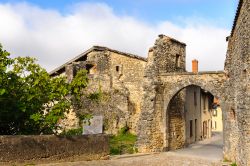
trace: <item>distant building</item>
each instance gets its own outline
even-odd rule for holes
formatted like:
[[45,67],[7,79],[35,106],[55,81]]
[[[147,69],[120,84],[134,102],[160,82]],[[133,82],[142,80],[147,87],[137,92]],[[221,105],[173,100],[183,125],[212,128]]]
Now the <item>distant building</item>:
[[211,107],[213,99],[213,95],[208,92],[205,91],[199,87],[195,86],[190,86],[186,88],[185,108],[186,136],[186,144],[190,144],[203,139],[211,138],[212,132],[211,123],[212,125],[212,109]]
[[[211,138],[212,134],[212,111],[213,95],[197,86],[189,86],[186,88],[185,103],[185,114],[186,130],[185,128],[186,134],[186,144],[194,143],[194,142],[208,138]],[[198,71],[198,61],[193,59],[192,64],[192,71],[195,73],[199,72]]]
[[223,131],[223,123],[222,114],[222,110],[219,103],[219,100],[215,98],[214,101],[214,103],[212,113],[212,131],[221,132]]

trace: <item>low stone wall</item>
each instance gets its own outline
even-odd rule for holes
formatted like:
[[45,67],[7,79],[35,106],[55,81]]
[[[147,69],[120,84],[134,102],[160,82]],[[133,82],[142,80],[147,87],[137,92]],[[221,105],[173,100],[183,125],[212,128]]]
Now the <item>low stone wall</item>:
[[108,156],[109,150],[108,136],[100,134],[101,135],[94,135],[72,136],[62,136],[48,135],[26,136],[21,135],[19,136],[0,136],[0,162],[14,162],[37,161],[43,161],[50,160],[48,161],[59,160],[76,160],[74,159],[81,160],[95,160],[102,159]]

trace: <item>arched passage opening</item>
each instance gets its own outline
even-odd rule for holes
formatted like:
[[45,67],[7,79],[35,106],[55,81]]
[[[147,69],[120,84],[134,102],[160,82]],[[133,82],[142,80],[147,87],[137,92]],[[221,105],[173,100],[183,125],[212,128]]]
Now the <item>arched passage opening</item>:
[[171,96],[165,99],[166,108],[165,106],[166,113],[164,117],[165,131],[164,141],[166,150],[173,150],[185,148],[191,145],[204,143],[207,142],[212,148],[205,146],[202,148],[208,148],[211,150],[216,149],[215,155],[222,157],[223,153],[223,121],[222,108],[220,104],[222,99],[219,93],[213,93],[211,89],[207,89],[198,85],[192,84],[178,88],[180,89],[172,93],[172,95],[168,93],[166,96]]

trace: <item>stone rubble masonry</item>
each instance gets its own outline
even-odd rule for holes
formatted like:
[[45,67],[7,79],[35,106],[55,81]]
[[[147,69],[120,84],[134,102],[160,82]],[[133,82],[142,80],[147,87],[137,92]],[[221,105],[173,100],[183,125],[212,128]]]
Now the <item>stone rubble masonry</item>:
[[[104,47],[94,47],[58,68],[51,73],[51,76],[64,74],[68,77],[69,81],[73,78],[75,72],[81,68],[87,68],[91,64],[93,68],[89,70],[90,81],[87,91],[92,92],[96,91],[101,86],[102,91],[109,96],[106,102],[95,104],[87,101],[85,109],[95,115],[104,115],[105,133],[115,134],[121,127],[128,126],[132,132],[137,134],[138,137],[136,145],[140,152],[157,152],[180,148],[183,146],[184,138],[180,120],[182,118],[181,107],[182,101],[179,100],[178,93],[189,86],[198,86],[202,89],[209,92],[220,100],[221,106],[223,113],[224,139],[224,158],[228,160],[235,161],[241,166],[245,166],[250,165],[250,102],[249,98],[250,90],[249,70],[250,58],[250,48],[249,44],[250,40],[250,0],[240,0],[231,35],[228,39],[228,48],[225,66],[225,71],[207,72],[186,72],[186,50],[185,52],[186,44],[164,35],[159,35],[153,47],[149,49],[148,55],[147,59],[114,50]],[[180,136],[178,140],[170,134],[176,132]],[[169,116],[171,114],[176,116]]]
[[249,72],[250,70],[250,15],[250,0],[240,0],[233,28],[231,34],[228,38],[228,47],[225,65],[225,71],[227,76],[227,80],[225,84],[226,87],[225,106],[223,109],[224,124],[224,157],[228,159],[235,160],[237,164],[243,166],[250,165],[250,76]]
[[34,162],[39,161],[43,161],[64,160],[68,160],[72,159],[77,160],[96,160],[107,157],[109,154],[109,136],[99,134],[101,135],[95,135],[73,136],[57,136],[53,135],[21,136],[23,135],[15,136],[0,136],[0,162],[11,163],[32,161]]
[[[82,101],[86,107],[76,111],[86,113],[90,113],[94,115],[100,115],[104,116],[104,125],[105,133],[110,134],[116,134],[122,127],[127,126],[129,127],[131,132],[135,133],[140,112],[142,92],[142,88],[141,84],[144,74],[144,70],[146,63],[146,59],[130,54],[124,53],[104,47],[99,47],[95,46],[90,50],[86,54],[76,57],[81,60],[69,62],[64,68],[59,66],[57,73],[51,73],[52,76],[65,73],[69,82],[71,81],[76,74],[78,70],[83,69],[89,70],[89,83],[87,89],[86,88],[87,93],[92,93],[100,90],[105,97],[105,100],[98,103],[87,100]],[[71,113],[67,115],[67,119],[62,120],[61,125],[68,129],[77,127],[78,121],[75,114],[71,112]],[[88,69],[90,65],[91,69]]]
[[[171,49],[173,43],[175,44],[175,48],[182,45],[180,43],[172,42],[170,38],[162,35],[157,39],[154,46],[150,49],[147,64],[145,68],[145,75],[143,83],[143,93],[141,114],[138,125],[138,137],[137,146],[140,152],[157,151],[164,151],[172,148],[168,139],[171,136],[170,129],[167,125],[171,120],[168,116],[169,112],[168,107],[171,99],[184,88],[191,85],[199,86],[203,89],[210,92],[220,100],[223,112],[224,140],[224,158],[228,160],[235,161],[239,165],[246,166],[250,165],[250,113],[249,109],[250,103],[249,97],[250,91],[249,68],[250,60],[250,48],[249,44],[250,40],[250,0],[240,0],[238,9],[235,20],[234,26],[230,37],[229,38],[227,56],[225,64],[225,72],[201,72],[195,73],[181,72],[174,64],[174,55],[178,54],[177,49]],[[165,59],[170,62],[166,65]],[[186,69],[181,68],[183,72]]]

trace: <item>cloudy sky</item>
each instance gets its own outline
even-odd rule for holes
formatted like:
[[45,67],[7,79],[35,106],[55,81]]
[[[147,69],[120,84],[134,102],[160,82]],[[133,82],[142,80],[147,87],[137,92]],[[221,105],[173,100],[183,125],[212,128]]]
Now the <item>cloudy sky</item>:
[[50,71],[81,53],[87,49],[94,45],[100,45],[146,57],[149,47],[153,46],[155,40],[160,33],[177,39],[187,44],[187,68],[190,72],[192,59],[198,59],[200,70],[223,70],[224,63],[227,45],[226,38],[230,33],[238,0],[101,0],[28,0],[24,1],[16,0],[0,0],[0,42],[7,51],[11,52],[12,56],[29,56],[36,57],[40,65]]

